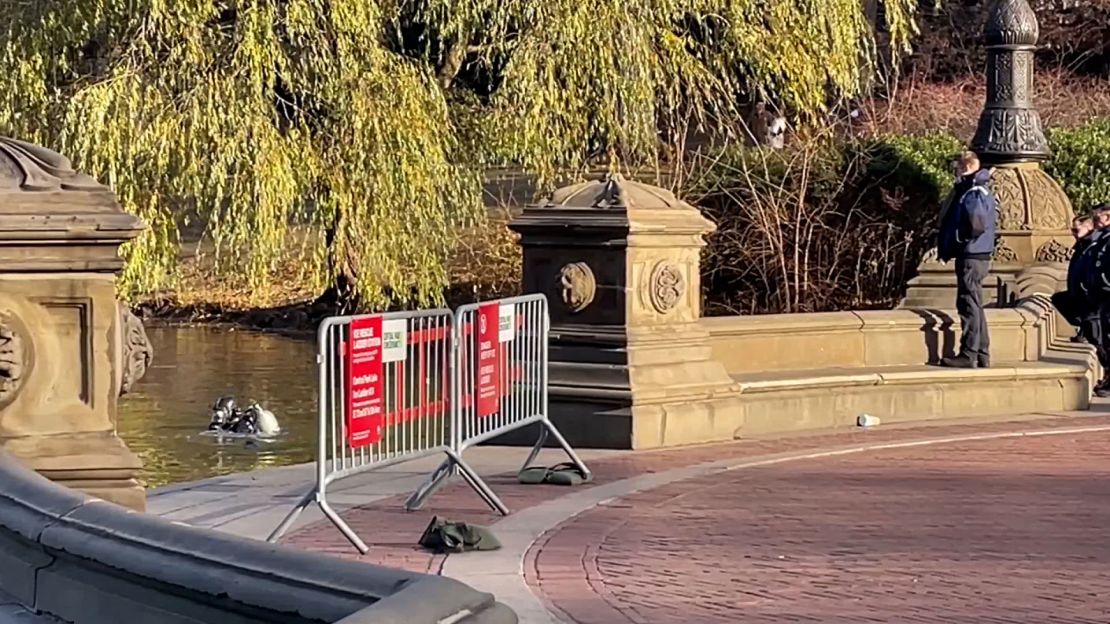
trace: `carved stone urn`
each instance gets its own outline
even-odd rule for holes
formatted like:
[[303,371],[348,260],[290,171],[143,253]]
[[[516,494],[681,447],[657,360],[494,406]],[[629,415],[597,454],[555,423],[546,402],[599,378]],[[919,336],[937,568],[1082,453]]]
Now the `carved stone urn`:
[[48,478],[99,497],[139,510],[145,507],[145,492],[136,479],[141,463],[116,434],[117,400],[145,371],[152,355],[141,322],[115,299],[115,278],[123,263],[118,254],[120,245],[138,235],[144,227],[140,220],[122,211],[111,191],[88,176],[74,172],[69,161],[52,150],[0,136],[0,446]]
[[[1034,54],[1039,34],[1037,18],[1027,0],[1000,0],[993,5],[985,30],[987,98],[970,148],[979,155],[984,166],[992,169],[992,187],[999,204],[998,239],[991,273],[985,284],[989,298],[1003,304],[1016,297],[1055,291],[1065,276],[1072,243],[1069,232],[1073,211],[1071,203],[1059,184],[1042,169],[1040,163],[1049,158],[1050,152],[1039,114],[1033,105],[1034,83]],[[940,262],[930,253],[919,268],[919,275],[910,282],[904,307],[951,307],[954,302],[956,282],[952,267]]]

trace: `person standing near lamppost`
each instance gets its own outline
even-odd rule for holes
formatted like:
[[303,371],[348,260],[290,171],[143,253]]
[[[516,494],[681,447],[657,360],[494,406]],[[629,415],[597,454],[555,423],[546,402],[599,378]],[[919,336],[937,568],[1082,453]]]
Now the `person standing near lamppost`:
[[963,368],[988,368],[990,364],[990,338],[983,303],[982,283],[989,273],[995,245],[997,216],[997,203],[989,188],[990,170],[981,168],[979,157],[974,152],[966,151],[958,159],[956,165],[956,181],[951,204],[943,216],[938,241],[938,256],[941,261],[955,260],[957,283],[956,307],[961,323],[960,351],[956,356],[943,358],[941,364],[946,367]]

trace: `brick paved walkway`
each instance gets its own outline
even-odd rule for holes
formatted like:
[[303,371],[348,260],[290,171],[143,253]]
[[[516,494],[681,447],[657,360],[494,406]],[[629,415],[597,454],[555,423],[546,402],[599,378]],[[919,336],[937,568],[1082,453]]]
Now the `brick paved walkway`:
[[[640,622],[1110,622],[1110,544],[1101,544],[1101,527],[1110,522],[1110,432],[975,441],[885,450],[789,462],[705,475],[610,500],[556,526],[520,552],[527,582],[561,620],[584,624]],[[909,429],[884,428],[765,441],[749,441],[613,457],[592,462],[596,483],[576,488],[518,485],[510,475],[489,478],[490,485],[517,511],[643,475],[714,462],[855,445],[1018,431],[1109,426],[1108,416]],[[311,550],[420,571],[440,572],[445,559],[419,550],[414,543],[433,514],[498,527],[498,519],[462,484],[451,484],[431,499],[425,512],[405,513],[398,496],[345,512],[344,516],[372,548],[361,558],[329,523],[316,523],[286,537],[285,543]],[[458,555],[474,562],[488,553]]]
[[1110,542],[1104,538],[1110,522],[1110,432],[946,444],[800,461],[709,476],[677,483],[602,505],[562,525],[531,549],[526,570],[531,583],[569,620],[585,624],[650,623],[879,622],[1110,622]]

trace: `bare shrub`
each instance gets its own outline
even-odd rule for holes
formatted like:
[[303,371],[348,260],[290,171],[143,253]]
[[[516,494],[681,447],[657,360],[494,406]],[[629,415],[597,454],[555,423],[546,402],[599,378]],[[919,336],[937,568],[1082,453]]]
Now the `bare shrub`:
[[[700,156],[690,177],[697,191],[694,199],[719,226],[709,242],[702,266],[707,315],[809,312],[848,309],[888,307],[899,299],[930,241],[936,213],[945,182],[942,172],[950,150],[958,150],[958,142],[939,136],[931,153],[921,145],[871,141],[846,145],[835,141],[832,129],[797,139],[789,150],[777,151],[732,147],[715,154]],[[928,154],[927,160],[915,160],[919,154]]]
[[[865,100],[861,105],[864,114],[862,120],[854,125],[853,132],[859,136],[870,137],[893,134],[914,135],[942,132],[948,133],[968,142],[973,136],[986,94],[985,78],[979,75],[943,82],[909,76],[889,97]],[[1035,103],[1047,128],[1080,126],[1095,117],[1110,117],[1110,79],[1077,76],[1060,71],[1040,72],[1036,79]]]

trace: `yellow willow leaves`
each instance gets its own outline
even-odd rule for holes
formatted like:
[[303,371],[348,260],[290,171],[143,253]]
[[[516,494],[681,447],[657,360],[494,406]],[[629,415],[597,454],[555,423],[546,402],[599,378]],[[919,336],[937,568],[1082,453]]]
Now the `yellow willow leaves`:
[[[218,246],[221,265],[254,287],[266,284],[283,260],[307,247],[304,273],[322,290],[342,272],[357,276],[356,289],[367,306],[433,301],[446,283],[445,261],[463,227],[480,217],[480,169],[489,163],[520,164],[550,182],[558,170],[580,170],[596,158],[607,158],[612,166],[653,164],[660,154],[660,134],[703,122],[727,127],[739,118],[736,102],[750,94],[767,93],[806,120],[832,100],[855,93],[871,71],[875,37],[859,0],[180,0],[0,0],[0,131],[60,149],[87,171],[113,186],[126,208],[147,220],[152,230],[126,249],[125,290],[131,294],[163,287],[172,276],[179,245],[178,227],[189,218],[202,219]],[[435,77],[450,44],[465,45],[467,64],[485,67],[493,93],[478,95],[455,83],[446,94]],[[887,27],[898,50],[909,41],[917,0],[886,0]],[[434,43],[417,52],[399,47],[399,34],[418,30]]]

